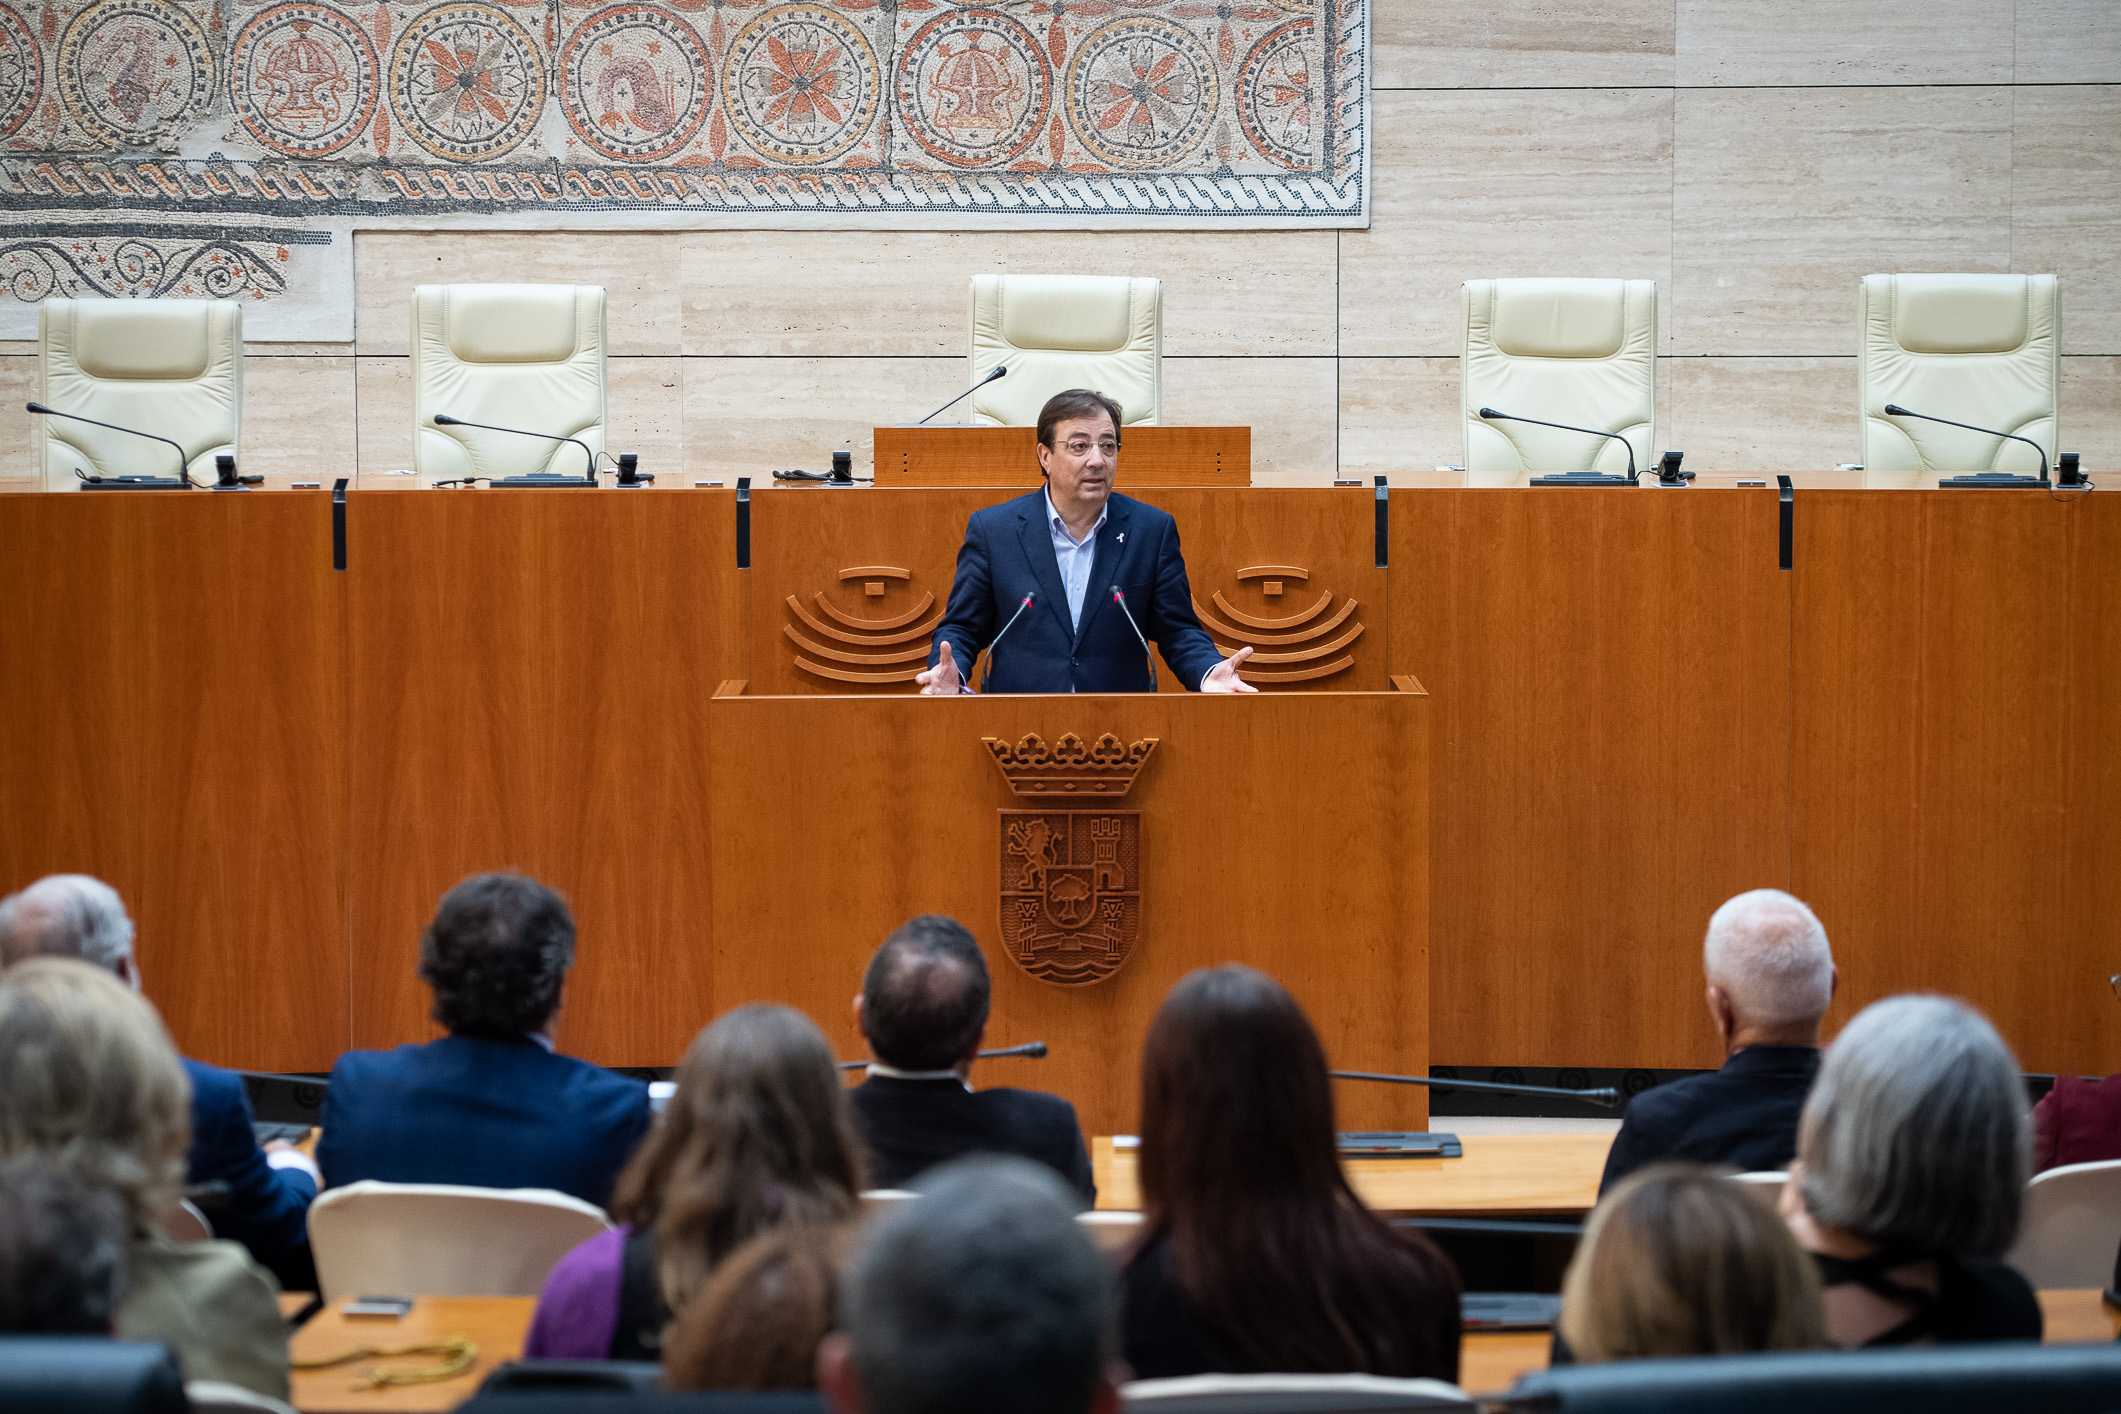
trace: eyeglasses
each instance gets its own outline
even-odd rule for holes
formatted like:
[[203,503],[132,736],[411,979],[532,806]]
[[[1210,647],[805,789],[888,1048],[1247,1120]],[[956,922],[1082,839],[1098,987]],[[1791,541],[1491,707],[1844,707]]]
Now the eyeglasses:
[[1068,455],[1080,458],[1088,455],[1093,448],[1108,457],[1116,455],[1120,445],[1119,440],[1112,438],[1101,439],[1095,442],[1082,438],[1075,438],[1061,444],[1062,448]]

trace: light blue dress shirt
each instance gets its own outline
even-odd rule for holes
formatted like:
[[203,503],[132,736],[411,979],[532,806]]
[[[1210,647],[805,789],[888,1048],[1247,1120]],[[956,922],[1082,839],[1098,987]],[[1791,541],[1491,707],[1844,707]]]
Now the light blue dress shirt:
[[1081,614],[1095,555],[1097,533],[1105,523],[1109,507],[1101,508],[1097,522],[1080,542],[1075,539],[1055,507],[1048,488],[1044,493],[1053,545],[1061,578],[1068,600],[1071,626],[1079,631]]

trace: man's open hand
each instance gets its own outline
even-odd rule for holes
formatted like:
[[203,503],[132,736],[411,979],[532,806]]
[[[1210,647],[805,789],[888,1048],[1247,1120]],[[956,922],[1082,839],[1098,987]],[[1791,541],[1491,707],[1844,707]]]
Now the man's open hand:
[[935,666],[917,674],[915,680],[920,687],[920,695],[959,695],[963,688],[963,680],[953,660],[951,644],[946,638],[940,645],[940,656]]
[[1240,678],[1237,670],[1254,651],[1250,646],[1242,647],[1211,670],[1201,682],[1200,691],[1205,694],[1257,693],[1258,689]]

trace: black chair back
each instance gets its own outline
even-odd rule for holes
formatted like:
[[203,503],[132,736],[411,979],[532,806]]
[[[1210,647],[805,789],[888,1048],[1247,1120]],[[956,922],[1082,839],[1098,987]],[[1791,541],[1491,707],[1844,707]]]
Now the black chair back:
[[489,1374],[478,1391],[482,1395],[519,1395],[546,1392],[610,1393],[636,1395],[654,1392],[660,1375],[660,1366],[654,1362],[606,1360],[525,1360],[502,1363]]
[[472,1400],[458,1407],[456,1414],[828,1414],[822,1398],[814,1393],[767,1393],[707,1392],[630,1394],[588,1390],[558,1391],[548,1388],[483,1391]]
[[61,1414],[188,1414],[180,1367],[167,1349],[161,1345],[118,1341],[98,1336],[0,1336],[0,1410]]

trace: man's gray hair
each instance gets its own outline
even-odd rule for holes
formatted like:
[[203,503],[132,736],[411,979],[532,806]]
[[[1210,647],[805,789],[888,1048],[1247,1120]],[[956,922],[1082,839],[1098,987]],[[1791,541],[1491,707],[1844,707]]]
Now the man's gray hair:
[[948,1163],[919,1185],[923,1196],[879,1223],[851,1259],[844,1287],[844,1318],[867,1414],[1082,1414],[1092,1406],[1113,1349],[1113,1300],[1108,1270],[1072,1217],[1074,1196],[1049,1169],[1022,1159],[985,1156]]
[[1877,1002],[1857,1015],[1828,1049],[1801,1116],[1798,1148],[1804,1165],[1801,1192],[1809,1215],[1892,1249],[1916,1253],[2000,1258],[2016,1237],[2031,1160],[2027,1097],[2016,1060],[1989,1022],[1965,1004],[1944,997],[1908,995]]
[[1793,896],[1775,888],[1745,892],[1727,901],[1711,916],[1704,943],[1704,970],[1708,981],[1723,990],[1741,1019],[1758,1024],[1777,1025],[1818,1019],[1826,1012],[1832,997],[1833,963],[1826,931],[1808,906]]
[[35,956],[73,957],[113,972],[133,951],[134,927],[116,890],[97,878],[79,874],[48,875],[0,902],[0,967]]

